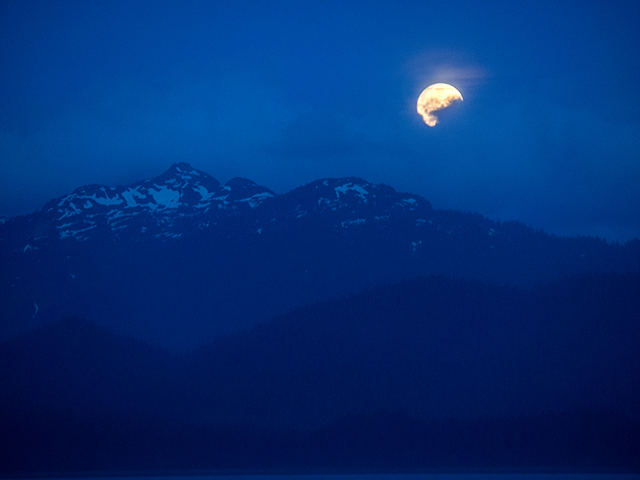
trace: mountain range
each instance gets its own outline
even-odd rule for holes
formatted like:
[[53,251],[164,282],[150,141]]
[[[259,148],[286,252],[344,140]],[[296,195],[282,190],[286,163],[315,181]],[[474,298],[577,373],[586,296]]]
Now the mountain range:
[[46,204],[43,209],[30,215],[2,219],[0,225],[0,250],[3,266],[0,276],[0,298],[3,320],[0,326],[0,339],[8,339],[44,323],[71,316],[87,318],[114,331],[175,349],[192,349],[228,333],[242,330],[298,307],[419,276],[440,275],[528,288],[577,273],[637,271],[640,267],[640,240],[620,245],[589,237],[556,237],[518,223],[491,220],[474,213],[434,209],[426,199],[352,177],[319,180],[280,195],[247,179],[235,178],[223,185],[210,175],[179,162],[159,177],[118,188],[91,184]]
[[640,240],[617,245],[591,237],[556,237],[515,222],[498,222],[473,213],[434,209],[426,199],[354,177],[318,180],[282,195],[239,177],[223,185],[207,174],[180,162],[159,177],[122,187],[84,186],[30,214],[0,221],[0,477],[166,472],[407,472],[460,469],[640,472]]

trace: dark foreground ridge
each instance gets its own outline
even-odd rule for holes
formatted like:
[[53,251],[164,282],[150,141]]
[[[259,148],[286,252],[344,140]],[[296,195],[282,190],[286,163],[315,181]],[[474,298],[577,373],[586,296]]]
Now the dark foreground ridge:
[[577,412],[514,418],[491,418],[473,422],[440,422],[426,423],[401,413],[382,412],[376,415],[348,417],[329,427],[309,432],[289,430],[268,430],[237,426],[215,427],[172,424],[161,420],[104,415],[97,417],[22,414],[3,412],[0,425],[4,432],[17,432],[2,441],[3,464],[0,474],[5,477],[30,476],[100,476],[125,472],[129,475],[152,472],[159,475],[169,472],[201,472],[266,473],[275,471],[305,473],[334,472],[399,472],[480,470],[565,472],[592,472],[637,473],[640,469],[637,444],[640,433],[640,423],[607,411]]
[[601,274],[570,277],[529,290],[442,277],[419,278],[302,308],[241,333],[225,336],[193,352],[177,354],[112,332],[85,320],[71,319],[46,325],[26,335],[0,344],[0,454],[2,475],[13,476],[41,473],[204,470],[390,471],[477,468],[640,471],[639,349],[640,331],[640,274]]

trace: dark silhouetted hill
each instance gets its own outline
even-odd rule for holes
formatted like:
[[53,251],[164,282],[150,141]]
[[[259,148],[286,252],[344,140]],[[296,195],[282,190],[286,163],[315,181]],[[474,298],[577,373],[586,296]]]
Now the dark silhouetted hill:
[[590,409],[606,406],[640,417],[637,399],[640,394],[640,351],[637,347],[640,336],[640,276],[610,274],[572,277],[527,291],[511,287],[439,277],[422,278],[299,309],[240,334],[224,338],[193,353],[184,380],[190,383],[178,389],[194,401],[188,411],[199,412],[215,421],[260,422],[266,425],[315,427],[350,414],[401,410],[428,421],[455,418],[474,418],[554,412],[575,407]]
[[295,310],[243,332],[225,336],[191,353],[175,353],[112,333],[84,320],[72,319],[44,326],[29,334],[0,344],[1,471],[9,476],[26,472],[113,471],[226,469],[297,470],[422,470],[432,468],[490,468],[613,469],[637,472],[640,468],[640,396],[640,295],[640,274],[575,275],[528,290],[444,277],[426,277],[373,289]]

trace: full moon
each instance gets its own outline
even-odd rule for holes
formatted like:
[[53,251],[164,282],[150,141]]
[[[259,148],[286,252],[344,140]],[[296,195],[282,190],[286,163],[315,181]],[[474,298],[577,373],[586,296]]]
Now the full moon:
[[446,108],[456,101],[462,101],[463,97],[457,89],[450,85],[442,83],[436,83],[426,88],[420,95],[417,102],[417,112],[422,116],[425,123],[431,127],[435,126],[438,122],[438,118],[434,113]]

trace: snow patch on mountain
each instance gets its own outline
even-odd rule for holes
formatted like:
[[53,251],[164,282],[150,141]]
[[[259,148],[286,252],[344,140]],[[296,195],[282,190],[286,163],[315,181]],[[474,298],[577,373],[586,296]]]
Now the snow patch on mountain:
[[356,192],[356,194],[366,202],[367,200],[367,196],[369,192],[359,185],[352,183],[348,183],[335,187],[334,189],[336,193],[336,197],[340,199],[340,194],[345,195],[351,191]]
[[50,202],[44,207],[43,212],[58,233],[58,237],[62,239],[72,237],[77,240],[85,240],[89,237],[85,233],[104,225],[110,231],[116,233],[132,229],[138,232],[147,232],[137,225],[140,214],[144,214],[145,221],[154,224],[161,229],[153,236],[173,238],[177,236],[172,231],[175,222],[188,217],[200,216],[210,211],[222,211],[228,208],[235,210],[241,203],[253,209],[269,198],[275,196],[273,192],[250,181],[242,179],[235,179],[224,186],[214,178],[203,172],[197,170],[185,163],[173,164],[168,171],[158,177],[128,186],[113,187],[98,185],[90,185],[78,188],[71,194]]
[[149,194],[152,196],[156,206],[151,208],[154,209],[161,206],[165,208],[177,208],[180,203],[180,192],[175,190],[170,189],[166,186],[162,186],[155,189],[153,188],[149,189]]
[[265,199],[276,196],[269,192],[261,192],[244,199],[240,199],[239,202],[247,202],[250,207],[254,208],[261,204]]
[[341,225],[343,228],[354,225],[358,225],[362,224],[366,222],[366,219],[360,218],[356,219],[343,221],[342,220]]

